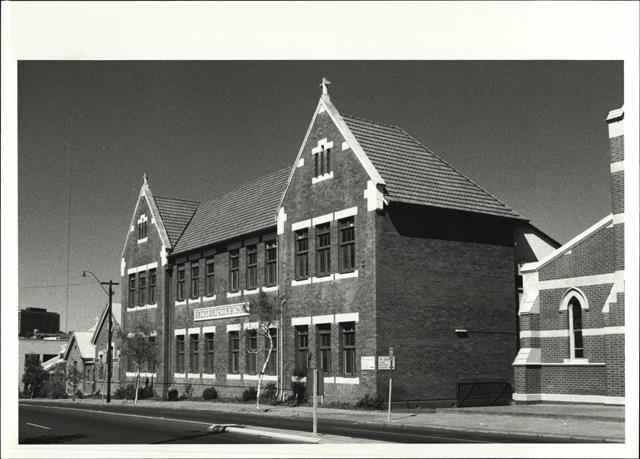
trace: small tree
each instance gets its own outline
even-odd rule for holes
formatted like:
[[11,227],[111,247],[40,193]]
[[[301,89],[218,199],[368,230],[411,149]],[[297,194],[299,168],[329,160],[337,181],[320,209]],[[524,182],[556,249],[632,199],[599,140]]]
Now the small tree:
[[154,368],[157,361],[157,347],[155,339],[150,339],[152,330],[149,324],[140,322],[133,325],[132,331],[127,334],[122,344],[121,354],[124,355],[128,362],[134,365],[137,373],[136,378],[134,402],[137,405],[140,380],[140,372],[143,367]]
[[40,363],[38,355],[27,355],[25,362],[25,371],[23,375],[22,382],[24,383],[25,391],[29,396],[31,398],[40,394],[45,381],[47,378],[47,374]]
[[79,386],[83,379],[83,374],[78,369],[76,365],[71,365],[67,364],[67,384],[72,386],[72,395],[74,402],[75,400],[76,394]]
[[258,343],[258,348],[254,351],[246,351],[249,353],[266,353],[263,365],[259,375],[257,388],[256,405],[257,409],[260,409],[260,402],[261,386],[264,374],[272,354],[274,347],[273,339],[271,334],[270,329],[277,319],[279,312],[277,301],[271,298],[264,292],[260,292],[256,298],[250,303],[251,312],[257,314],[259,319],[259,323],[257,331],[257,335],[266,339],[257,342],[267,342],[266,346],[262,347]]

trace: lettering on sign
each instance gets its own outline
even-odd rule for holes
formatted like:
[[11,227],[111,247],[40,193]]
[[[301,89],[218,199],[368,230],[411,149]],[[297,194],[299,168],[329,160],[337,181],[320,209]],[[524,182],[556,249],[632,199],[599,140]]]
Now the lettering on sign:
[[362,357],[361,358],[361,370],[375,370],[375,356],[364,356]]
[[249,303],[240,303],[200,308],[194,310],[194,321],[210,320],[250,315],[249,314]]
[[391,370],[393,369],[392,364],[392,358],[389,356],[378,356],[378,370]]

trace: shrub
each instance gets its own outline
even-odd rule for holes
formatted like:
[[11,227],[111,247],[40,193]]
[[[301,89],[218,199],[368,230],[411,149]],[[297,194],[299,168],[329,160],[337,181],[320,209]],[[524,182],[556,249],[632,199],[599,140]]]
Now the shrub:
[[203,392],[202,397],[204,400],[212,400],[217,399],[218,395],[217,390],[213,387],[207,387],[209,388],[205,388]]
[[142,399],[151,398],[154,396],[153,386],[147,386],[145,387],[139,387],[138,390],[138,399]]
[[135,395],[135,389],[134,385],[130,384],[129,384],[123,388],[121,385],[116,391],[114,395],[114,398],[119,399],[124,399],[133,400]]
[[83,399],[84,397],[84,393],[80,390],[78,389],[75,394],[75,397],[79,399]]
[[265,400],[270,401],[276,401],[277,397],[277,387],[275,383],[270,383],[266,385],[264,390],[262,394],[261,394]]
[[356,403],[356,407],[363,409],[378,410],[383,408],[383,400],[378,397],[371,397],[367,394]]
[[53,399],[67,398],[66,389],[64,383],[62,382],[46,381],[42,389],[41,396]]
[[306,384],[302,382],[298,381],[294,381],[296,382],[293,382],[293,398],[295,399],[296,403],[304,403],[306,399]]
[[245,401],[256,400],[257,396],[257,392],[256,388],[250,387],[246,388],[245,388],[242,394],[242,400]]
[[170,401],[177,401],[179,396],[179,393],[177,389],[173,389],[168,392],[168,397],[166,398]]

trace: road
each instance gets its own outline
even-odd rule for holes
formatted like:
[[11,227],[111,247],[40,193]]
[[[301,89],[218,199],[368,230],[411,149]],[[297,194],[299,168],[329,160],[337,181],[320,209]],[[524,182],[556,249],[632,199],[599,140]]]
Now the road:
[[[20,402],[20,443],[27,442],[140,443],[272,443],[273,439],[250,437],[230,433],[210,434],[205,431],[209,424],[236,424],[277,429],[295,430],[309,432],[313,429],[311,419],[261,415],[242,412],[235,413],[210,411],[126,405],[77,405],[71,408],[68,403],[57,403],[53,401],[45,405]],[[449,431],[420,427],[363,424],[355,421],[319,419],[318,432],[325,434],[401,443],[558,443],[554,440],[521,436],[508,436],[477,432]],[[26,423],[55,427],[56,431],[46,431]],[[161,417],[180,420],[180,422],[157,419]]]

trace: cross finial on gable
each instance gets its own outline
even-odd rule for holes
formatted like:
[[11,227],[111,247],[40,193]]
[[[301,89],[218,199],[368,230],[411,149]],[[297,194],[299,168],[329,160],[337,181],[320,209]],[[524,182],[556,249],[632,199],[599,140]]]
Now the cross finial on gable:
[[328,95],[328,90],[327,86],[331,84],[331,83],[327,78],[323,77],[320,85],[322,88],[322,94],[324,95]]
[[146,172],[143,175],[143,184],[148,186],[148,178]]

